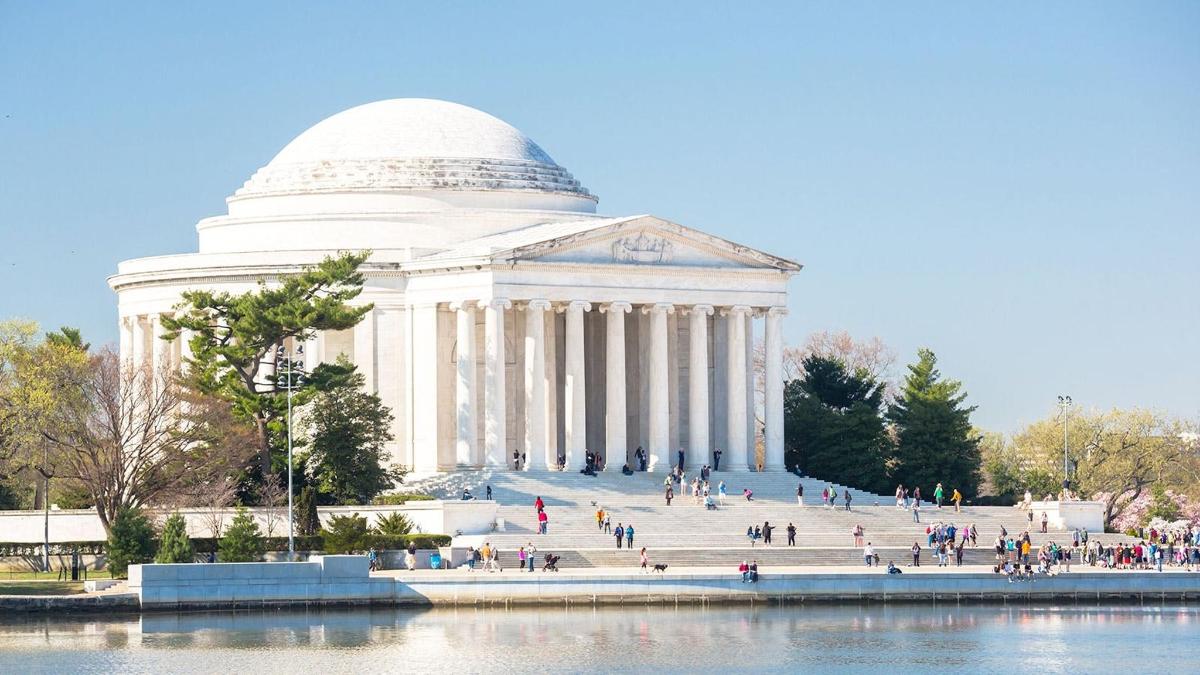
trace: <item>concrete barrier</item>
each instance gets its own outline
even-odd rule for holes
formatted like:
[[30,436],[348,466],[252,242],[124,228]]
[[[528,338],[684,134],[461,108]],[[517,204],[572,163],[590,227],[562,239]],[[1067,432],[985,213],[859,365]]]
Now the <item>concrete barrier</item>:
[[138,594],[143,609],[173,609],[304,604],[353,604],[392,603],[395,584],[390,578],[370,578],[366,556],[351,555],[347,556],[315,556],[306,562],[181,564],[130,565],[128,585],[130,591]]

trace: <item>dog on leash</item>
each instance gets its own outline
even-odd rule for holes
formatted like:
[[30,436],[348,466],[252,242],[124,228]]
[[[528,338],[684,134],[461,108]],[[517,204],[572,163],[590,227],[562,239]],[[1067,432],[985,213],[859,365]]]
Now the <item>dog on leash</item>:
[[667,571],[668,565],[666,564],[655,564],[653,567],[653,571],[660,573]]

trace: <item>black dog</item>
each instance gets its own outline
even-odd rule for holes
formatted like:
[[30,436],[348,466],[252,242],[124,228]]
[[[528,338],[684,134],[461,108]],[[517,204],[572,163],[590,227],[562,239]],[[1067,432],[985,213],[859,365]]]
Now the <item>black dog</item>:
[[656,572],[662,573],[666,571],[669,565],[666,564],[655,564],[652,569]]

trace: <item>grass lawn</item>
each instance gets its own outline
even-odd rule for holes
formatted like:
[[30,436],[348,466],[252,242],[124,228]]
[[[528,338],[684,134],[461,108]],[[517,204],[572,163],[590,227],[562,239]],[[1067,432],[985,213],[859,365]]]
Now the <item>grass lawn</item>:
[[83,582],[35,581],[8,581],[0,580],[0,595],[65,595],[80,594],[84,592]]

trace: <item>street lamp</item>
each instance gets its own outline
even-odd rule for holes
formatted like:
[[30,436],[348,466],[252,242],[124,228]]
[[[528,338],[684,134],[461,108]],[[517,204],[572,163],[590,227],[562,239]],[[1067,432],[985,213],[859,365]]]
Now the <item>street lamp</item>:
[[[304,383],[305,374],[302,366],[296,373],[294,355],[282,345],[277,348],[276,373],[283,371],[283,375],[277,378],[277,384],[285,388],[287,392],[287,411],[286,415],[287,431],[287,470],[288,524],[288,541],[289,561],[295,560],[294,528],[293,477],[293,450],[292,407],[293,391],[295,387]],[[304,353],[302,344],[296,347],[295,356],[302,359]]]
[[1069,395],[1058,395],[1058,404],[1063,417],[1063,431],[1064,473],[1063,486],[1064,490],[1069,490],[1070,485],[1069,476],[1068,441],[1068,433],[1069,415],[1073,402]]

